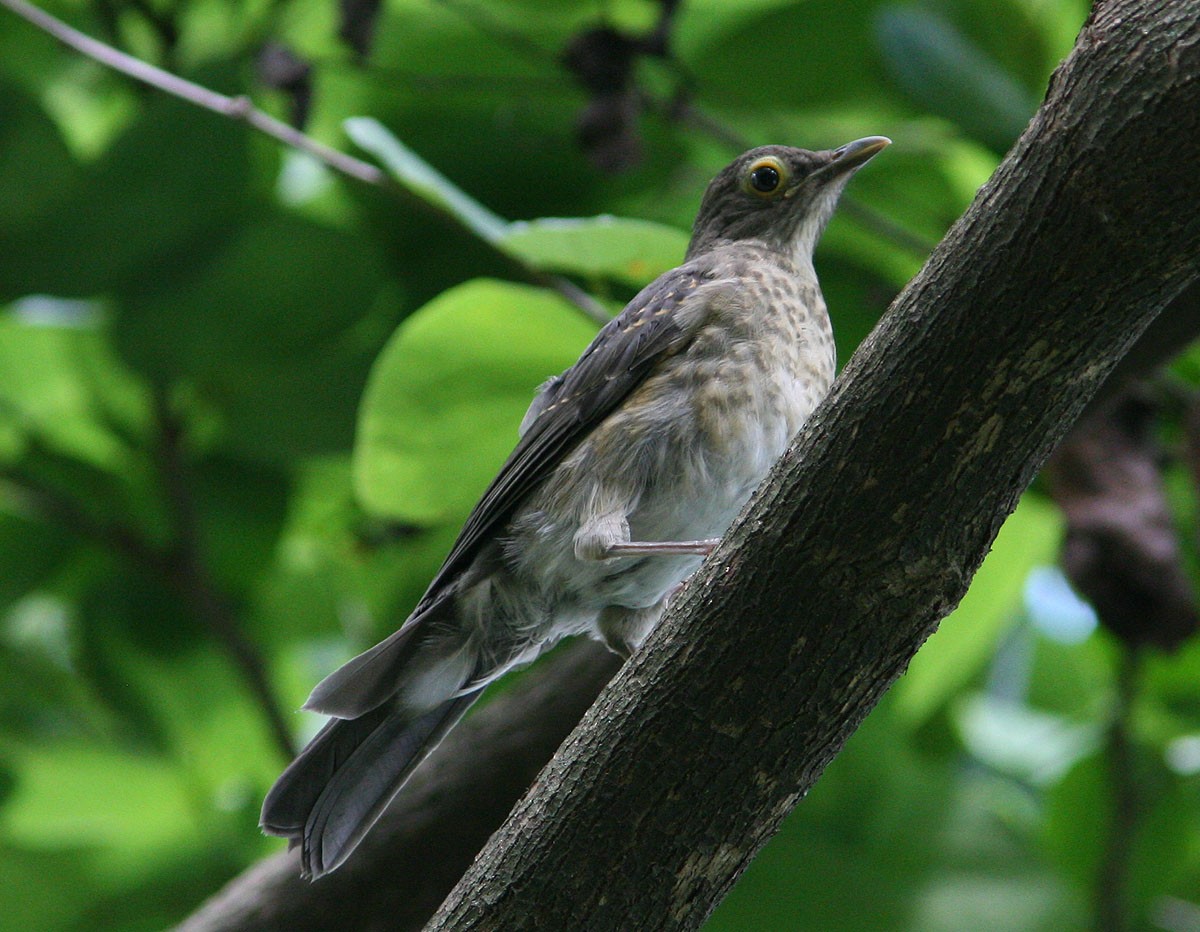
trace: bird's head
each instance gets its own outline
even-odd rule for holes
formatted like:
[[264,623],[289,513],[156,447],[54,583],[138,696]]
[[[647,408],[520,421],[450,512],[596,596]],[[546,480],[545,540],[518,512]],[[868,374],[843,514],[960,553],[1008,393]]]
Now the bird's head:
[[835,149],[816,152],[794,147],[764,146],[746,151],[718,174],[708,186],[695,221],[688,256],[693,257],[723,242],[758,240],[791,256],[811,257],[815,244],[832,214],[842,189],[853,173],[891,142],[886,137],[871,135]]

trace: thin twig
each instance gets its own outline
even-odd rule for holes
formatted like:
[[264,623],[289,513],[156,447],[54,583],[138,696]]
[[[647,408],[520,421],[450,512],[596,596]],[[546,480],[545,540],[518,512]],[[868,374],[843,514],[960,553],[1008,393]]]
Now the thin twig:
[[312,155],[343,174],[373,185],[383,185],[388,178],[381,169],[323,144],[255,108],[249,98],[244,95],[229,97],[184,79],[86,35],[24,0],[0,0],[0,4],[78,52],[108,67],[169,94],[226,117],[243,121],[269,136]]
[[157,574],[165,569],[165,557],[148,544],[142,535],[122,524],[102,521],[59,490],[12,466],[0,466],[0,480],[5,495],[19,509],[81,537],[88,538]]
[[1118,664],[1115,701],[1107,736],[1105,754],[1111,793],[1111,806],[1108,829],[1096,878],[1095,899],[1095,926],[1098,932],[1126,932],[1132,927],[1129,911],[1129,894],[1131,859],[1142,808],[1132,737],[1132,714],[1137,695],[1143,652],[1135,648],[1122,649]]
[[929,256],[936,244],[935,240],[927,240],[918,234],[911,232],[880,211],[863,203],[852,196],[843,196],[839,209],[866,229],[883,239],[923,260]]
[[[241,632],[228,595],[220,591],[199,558],[198,542],[189,490],[184,486],[177,448],[178,439],[164,435],[159,455],[165,490],[176,524],[176,545],[167,551],[154,546],[135,528],[115,520],[99,518],[66,493],[13,466],[0,466],[0,483],[3,491],[18,507],[81,538],[89,539],[121,556],[175,590],[233,660],[262,711],[274,742],[287,759],[294,757],[295,749],[287,722],[269,686],[265,671],[266,666],[255,645]],[[33,448],[41,448],[35,437],[26,437]]]
[[243,632],[228,597],[211,577],[201,551],[197,514],[184,456],[184,430],[161,391],[155,391],[154,408],[158,439],[156,457],[164,494],[173,525],[174,545],[166,556],[168,576],[183,595],[191,609],[233,661],[262,710],[274,742],[289,760],[296,752],[288,723],[269,683],[265,661],[257,647]]

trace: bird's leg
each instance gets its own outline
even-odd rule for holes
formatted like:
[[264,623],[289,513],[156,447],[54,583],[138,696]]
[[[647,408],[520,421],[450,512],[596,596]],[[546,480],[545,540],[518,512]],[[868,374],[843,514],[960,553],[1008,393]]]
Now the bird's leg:
[[628,523],[624,515],[618,512],[595,516],[579,528],[574,537],[575,558],[590,561],[626,556],[667,555],[708,555],[719,542],[719,538],[700,540],[670,541],[631,541]]
[[603,554],[607,557],[652,555],[699,555],[708,556],[720,541],[720,537],[710,539],[679,541],[628,541],[609,545]]

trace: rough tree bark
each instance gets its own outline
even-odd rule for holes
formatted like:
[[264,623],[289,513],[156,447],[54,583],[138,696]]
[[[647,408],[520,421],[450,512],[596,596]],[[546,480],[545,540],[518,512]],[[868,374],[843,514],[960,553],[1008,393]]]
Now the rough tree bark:
[[960,596],[1018,496],[1110,369],[1157,313],[1197,276],[1200,242],[1200,3],[1111,0],[1096,7],[1069,60],[1056,72],[1044,105],[1005,162],[860,350],[750,508],[639,653],[623,668],[442,906],[429,929],[461,930],[696,928],[708,914]]
[[[1196,273],[1200,98],[1197,92],[1199,3],[1125,2],[1099,4],[1029,131],[841,378],[836,390],[743,522],[640,656],[625,671],[447,903],[436,928],[660,928],[698,925],[962,592],[1005,514],[1100,379],[1149,319]],[[420,839],[461,835],[478,845],[612,670],[594,655],[563,660],[537,701],[496,705],[452,735],[349,866],[316,885],[299,882],[291,858],[278,855],[237,879],[184,926],[187,930],[313,928],[418,928],[475,849],[468,843],[429,850]],[[1191,283],[1122,362],[1120,375],[1144,373],[1200,331],[1200,282]],[[521,768],[519,778],[496,786],[494,761]],[[486,795],[491,823],[461,810]],[[502,740],[517,722],[526,730],[520,752]],[[420,872],[392,852],[419,851]]]

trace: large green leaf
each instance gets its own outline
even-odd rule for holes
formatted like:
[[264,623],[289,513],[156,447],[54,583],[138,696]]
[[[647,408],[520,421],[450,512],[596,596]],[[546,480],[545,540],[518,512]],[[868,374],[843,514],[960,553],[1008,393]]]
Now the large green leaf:
[[1024,128],[1036,107],[1036,98],[1027,91],[994,60],[964,36],[948,21],[929,11],[914,7],[887,7],[878,18],[879,43],[890,71],[909,95],[928,110],[949,120],[964,132],[998,152],[1005,152]]
[[372,118],[360,117],[346,121],[345,130],[355,143],[381,160],[393,177],[415,195],[452,214],[481,239],[494,243],[503,236],[507,225],[505,220],[491,211],[454,184],[444,175],[404,144],[378,121]]
[[5,880],[0,886],[0,914],[4,915],[6,924],[15,929],[45,930],[49,932],[70,928],[74,920],[88,908],[94,896],[92,859],[95,851],[80,845],[50,849],[13,843],[0,837],[0,874]]
[[808,0],[804,2],[777,3],[758,0],[744,8],[741,4],[721,4],[710,2],[681,19],[677,51],[695,76],[703,101],[734,110],[760,114],[800,107],[813,109],[869,101],[879,93],[887,93],[875,69],[869,14],[879,5],[877,0]]
[[490,280],[476,280],[446,292],[409,318],[395,334],[373,369],[361,409],[355,455],[355,479],[358,496],[369,510],[414,523],[433,523],[467,511],[517,439],[517,426],[538,384],[573,362],[596,329],[559,296],[542,289]]
[[119,348],[137,367],[161,381],[184,380],[198,389],[200,397],[221,420],[229,446],[256,458],[278,462],[289,455],[343,449],[349,445],[354,412],[370,361],[396,315],[394,294],[384,283],[382,266],[372,243],[355,234],[329,228],[280,212],[272,212],[223,234],[215,251],[185,281],[130,296],[121,306],[114,325]]
[[357,236],[279,212],[267,213],[244,226],[229,229],[218,239],[213,253],[187,280],[174,282],[170,289],[151,289],[122,305],[116,322],[121,349],[143,368],[161,377],[226,373],[261,360],[297,360],[319,347],[326,352],[371,310],[383,284],[380,263],[370,243]]
[[416,196],[451,215],[479,237],[534,268],[640,285],[680,263],[687,248],[688,236],[678,229],[647,221],[603,216],[591,218],[544,218],[526,222],[510,223],[458,187],[375,119],[357,118],[346,121],[346,131],[356,144],[378,157],[394,178]]
[[681,263],[688,244],[688,235],[677,228],[647,221],[606,216],[590,218],[547,218],[511,224],[499,244],[502,249],[541,269],[572,274],[594,279],[610,279],[636,286],[643,285],[658,275]]
[[10,298],[32,293],[46,293],[63,296],[91,296],[119,286],[139,287],[152,280],[158,287],[203,259],[209,243],[246,210],[250,171],[245,130],[180,102],[156,98],[141,117],[101,158],[81,171],[78,186],[25,230],[0,229],[0,246],[6,258],[0,265],[0,297]]
[[54,207],[79,181],[80,172],[55,126],[32,98],[4,80],[0,85],[0,230],[19,228],[41,216]]
[[118,847],[128,856],[139,850],[147,854],[175,839],[186,836],[191,827],[189,792],[181,774],[161,759],[128,754],[112,748],[76,743],[62,743],[47,747],[22,749],[12,755],[19,774],[17,789],[5,810],[4,836],[10,844],[47,848],[78,845]]

